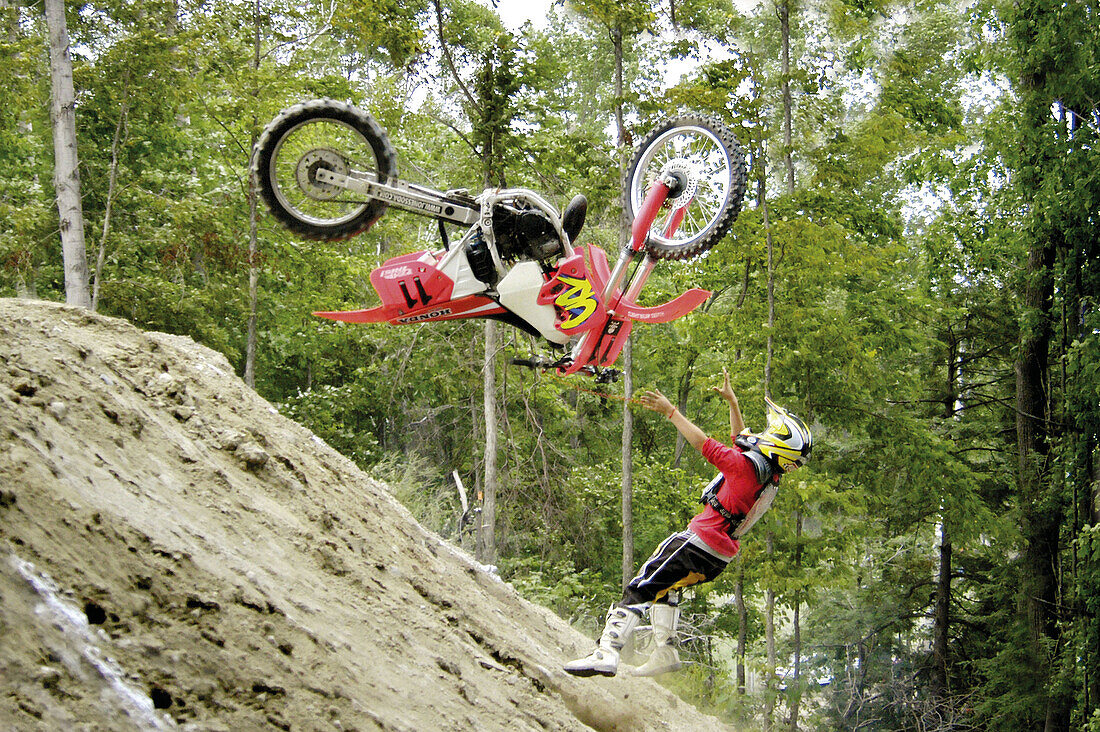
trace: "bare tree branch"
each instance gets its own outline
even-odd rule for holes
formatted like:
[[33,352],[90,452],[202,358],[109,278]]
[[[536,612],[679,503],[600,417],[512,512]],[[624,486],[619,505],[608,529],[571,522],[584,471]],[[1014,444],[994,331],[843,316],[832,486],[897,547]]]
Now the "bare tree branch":
[[457,70],[450,52],[449,47],[444,35],[444,25],[442,4],[441,0],[434,0],[434,5],[436,12],[438,34],[441,50],[446,64],[460,89],[473,109],[478,109],[478,104],[476,99],[463,82]]

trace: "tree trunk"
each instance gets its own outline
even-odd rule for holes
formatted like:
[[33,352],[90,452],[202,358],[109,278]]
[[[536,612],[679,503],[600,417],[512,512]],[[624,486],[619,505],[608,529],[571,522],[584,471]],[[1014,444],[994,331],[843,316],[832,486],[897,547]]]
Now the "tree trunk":
[[[258,301],[258,207],[256,186],[250,176],[248,197],[249,203],[249,312],[247,324],[247,333],[245,363],[243,379],[249,387],[254,387],[255,377],[255,363],[257,344]],[[255,132],[252,136],[252,145],[257,141]]]
[[108,187],[101,238],[99,244],[93,280],[91,310],[97,310],[101,285],[102,272],[105,261],[106,244],[110,231],[112,210],[116,194],[119,162],[119,150],[128,114],[128,100],[124,100],[121,107],[112,143],[111,158]]
[[[248,387],[254,387],[257,340],[258,300],[258,192],[253,176],[248,177],[249,221],[249,315],[248,319],[244,374],[243,378]],[[253,69],[258,72],[260,61],[260,0],[255,0],[254,9],[254,46]],[[258,136],[256,129],[259,121],[253,120],[250,150],[254,149]]]
[[[37,299],[36,278],[37,267],[30,249],[26,247],[24,251],[26,255],[24,264],[16,267],[14,272],[15,278],[14,285],[17,299]],[[10,23],[6,23],[6,37],[12,48],[18,48],[17,43],[21,38],[20,19],[18,11],[5,15],[10,18]],[[33,127],[27,110],[22,110],[16,121],[16,131],[18,135],[33,135]],[[22,51],[17,51],[11,58],[17,68],[21,65],[19,61],[24,57]],[[29,74],[17,70],[16,75],[21,84]],[[32,181],[35,185],[39,184],[39,179],[36,173]]]
[[[1042,669],[1044,681],[1049,684],[1053,672],[1046,649],[1047,642],[1058,638],[1058,620],[1057,573],[1062,510],[1049,484],[1047,389],[1050,375],[1049,350],[1051,331],[1048,318],[1053,290],[1050,268],[1053,263],[1054,247],[1049,239],[1041,238],[1032,243],[1027,267],[1028,283],[1024,295],[1024,306],[1037,315],[1034,325],[1023,333],[1016,365],[1017,448],[1020,501],[1025,552],[1021,582],[1037,668]],[[1060,705],[1053,696],[1048,696],[1046,731],[1066,729],[1061,720]]]
[[[765,232],[767,259],[767,306],[768,312],[767,319],[768,331],[766,341],[766,349],[764,371],[764,395],[770,397],[770,386],[772,374],[773,349],[774,343],[773,337],[775,314],[775,304],[774,287],[775,283],[774,262],[774,242],[770,226],[769,211],[766,196],[765,177],[762,173],[758,178],[757,188],[758,204],[761,210],[763,228]],[[766,169],[766,162],[761,154],[761,166]]]
[[1059,540],[1064,510],[1053,484],[1049,460],[1050,345],[1053,333],[1051,314],[1054,290],[1052,270],[1060,237],[1057,227],[1035,203],[1036,192],[1044,189],[1044,179],[1057,165],[1049,136],[1052,98],[1059,98],[1050,86],[1051,74],[1057,73],[1033,49],[1047,42],[1046,33],[1056,32],[1057,11],[1035,0],[1019,0],[1010,30],[1020,62],[1018,187],[1031,214],[1025,233],[1029,249],[1021,296],[1021,333],[1015,366],[1016,384],[1018,483],[1024,553],[1020,579],[1038,684],[1045,690],[1045,729],[1049,732],[1068,729],[1070,700],[1054,689],[1055,671],[1050,649],[1060,642],[1058,591]]
[[[792,651],[793,655],[793,676],[790,693],[790,732],[797,732],[802,690],[800,685],[801,667],[801,642],[800,619],[801,600],[802,594],[800,589],[796,589],[794,593],[793,612],[792,622],[793,626]],[[803,524],[803,516],[801,506],[795,512],[795,517],[796,538],[794,564],[796,576],[801,575],[802,559],[802,550],[801,543]]]
[[746,663],[748,615],[744,594],[744,566],[740,555],[736,558],[737,568],[735,591],[735,603],[738,615],[738,629],[736,653],[736,666],[737,692],[743,696],[746,691]]
[[[679,384],[677,399],[677,407],[682,414],[686,414],[688,397],[690,393],[694,364],[700,354],[696,351],[691,354],[687,362]],[[677,431],[673,463],[673,468],[679,468],[681,463],[683,453],[687,443],[682,434]]]
[[[770,224],[766,193],[766,175],[767,165],[763,139],[761,139],[757,162],[757,198],[762,217],[762,225],[765,233],[767,254],[767,288],[768,326],[764,370],[764,396],[770,396],[770,386],[772,374],[773,332],[775,314],[774,301],[774,245]],[[773,580],[767,580],[768,585],[765,594],[765,631],[767,652],[765,706],[765,728],[771,731],[777,691],[775,633],[775,616],[776,594],[772,585]],[[766,535],[766,554],[769,564],[774,560],[774,535],[770,527]]]
[[948,693],[949,679],[949,631],[952,564],[952,548],[950,528],[945,514],[941,519],[941,531],[939,557],[939,571],[934,600],[932,664],[931,677],[931,692],[941,698]]
[[484,564],[495,565],[497,556],[495,533],[495,518],[498,483],[497,459],[498,455],[496,392],[496,353],[498,349],[497,326],[493,320],[485,320],[485,345],[483,378],[485,440],[483,498],[481,528],[478,537],[478,547],[477,558]]
[[[773,727],[773,718],[778,688],[776,673],[777,663],[775,632],[775,618],[776,596],[774,589],[769,585],[765,593],[765,621],[766,658],[765,679],[766,684],[765,695],[765,729],[770,731]],[[766,551],[769,563],[774,560],[774,534],[770,528],[766,536]]]
[[[618,136],[618,144],[621,148],[626,146],[625,125],[623,107],[623,34],[621,28],[613,28],[610,32],[613,45],[613,61],[615,66],[614,77],[614,110],[616,129]],[[620,169],[623,166],[620,160]]]
[[[1040,224],[1032,234],[1026,270],[1022,306],[1031,316],[1024,323],[1016,364],[1017,458],[1024,555],[1021,582],[1036,668],[1040,671],[1043,685],[1049,686],[1053,672],[1046,646],[1048,641],[1057,639],[1057,567],[1062,508],[1050,493],[1048,465],[1048,387],[1050,376],[1049,350],[1052,333],[1050,320],[1053,292],[1052,268],[1055,257],[1055,246],[1048,232]],[[1065,728],[1056,721],[1055,698],[1048,694],[1046,710],[1046,731]],[[1032,135],[1040,134],[1046,115],[1035,108],[1029,116],[1034,129]],[[1025,153],[1025,158],[1037,165],[1030,174],[1040,178],[1038,153]],[[1025,145],[1035,144],[1025,136]]]
[[793,105],[790,88],[790,0],[781,0],[778,9],[781,28],[781,89],[783,113],[783,137],[784,143],[783,158],[786,174],[787,188],[789,193],[793,193],[795,189],[795,179],[792,152],[793,138],[792,129]]
[[[622,531],[622,577],[624,590],[633,576],[633,552],[634,548],[632,510],[632,457],[633,419],[629,400],[632,394],[632,339],[628,336],[623,352],[624,393],[627,400],[624,404],[622,442],[622,476],[621,493],[623,526]],[[610,30],[613,45],[614,75],[614,113],[618,142],[619,179],[624,174],[627,137],[623,106],[623,32],[617,27]],[[629,224],[626,220],[626,208],[623,204],[619,237],[620,247],[625,245]]]
[[[790,0],[781,0],[779,7],[781,38],[781,91],[783,114],[783,157],[788,195],[795,193],[795,174],[793,162],[793,104],[790,86],[791,71],[790,58]],[[794,674],[789,695],[791,732],[797,732],[801,693],[800,684],[801,641],[800,618],[801,592],[797,589],[794,594],[793,631]],[[768,243],[768,315],[769,319],[768,352],[769,371],[766,390],[770,393],[770,368],[773,352],[773,338],[775,305],[774,288],[774,255],[772,238],[769,230]],[[795,572],[801,569],[801,536],[803,517],[800,507],[795,514],[797,543],[795,549]]]
[[[933,620],[932,667],[930,677],[930,684],[933,695],[941,698],[949,692],[950,647],[949,643],[952,570],[952,550],[950,518],[946,507],[941,507],[940,532],[939,568],[934,601]],[[945,339],[947,348],[946,363],[946,387],[943,402],[943,418],[948,421],[956,417],[956,407],[959,397],[959,341],[950,327]]]
[[1042,241],[1034,244],[1026,267],[1032,281],[1025,294],[1025,305],[1038,315],[1039,324],[1023,335],[1019,358],[1015,365],[1016,379],[1016,453],[1020,477],[1020,490],[1024,521],[1024,536],[1027,540],[1027,577],[1031,591],[1027,595],[1027,614],[1031,620],[1032,640],[1037,643],[1043,635],[1055,630],[1053,615],[1047,610],[1054,607],[1055,595],[1054,568],[1057,557],[1057,531],[1048,531],[1059,527],[1057,516],[1035,504],[1041,501],[1046,488],[1047,428],[1047,401],[1046,388],[1051,370],[1048,353],[1051,332],[1047,320],[1053,288],[1048,268],[1053,262],[1053,247]]
[[49,49],[51,73],[51,111],[55,160],[54,183],[59,214],[59,224],[63,255],[66,304],[91,309],[91,302],[78,164],[75,95],[71,55],[63,0],[45,0],[45,13],[49,36]]

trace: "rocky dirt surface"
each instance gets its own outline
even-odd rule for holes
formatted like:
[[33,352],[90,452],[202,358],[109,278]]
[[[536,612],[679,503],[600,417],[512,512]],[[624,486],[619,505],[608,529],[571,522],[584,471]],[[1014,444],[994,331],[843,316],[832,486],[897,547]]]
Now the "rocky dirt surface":
[[420,526],[386,489],[301,426],[285,418],[238,379],[224,356],[182,337],[140,331],[128,323],[57,304],[0,299],[0,729],[9,730],[572,730],[709,730],[723,727],[648,679],[576,679],[561,672],[561,663],[589,649],[592,642],[545,608],[532,605],[466,555]]

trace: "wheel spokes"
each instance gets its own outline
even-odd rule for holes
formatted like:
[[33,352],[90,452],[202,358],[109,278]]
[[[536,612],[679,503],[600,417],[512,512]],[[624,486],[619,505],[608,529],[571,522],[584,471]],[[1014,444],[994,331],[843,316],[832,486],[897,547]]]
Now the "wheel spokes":
[[[680,226],[670,238],[663,235],[663,224],[654,224],[650,235],[663,243],[675,246],[686,246],[704,235],[715,225],[732,188],[733,178],[732,164],[724,147],[710,132],[701,128],[681,128],[671,131],[665,139],[655,141],[652,151],[639,167],[642,181],[637,174],[631,192],[634,210],[638,209],[647,189],[667,166],[676,166],[677,170],[689,169],[691,197],[686,205],[688,209]],[[673,198],[668,205],[675,206],[677,201]]]
[[289,131],[278,144],[271,168],[271,180],[273,191],[282,204],[305,220],[318,225],[334,225],[353,219],[362,212],[368,201],[359,200],[349,192],[318,180],[317,171],[323,169],[344,175],[356,170],[373,170],[376,166],[372,149],[368,141],[352,127],[336,120],[318,119],[307,121]]

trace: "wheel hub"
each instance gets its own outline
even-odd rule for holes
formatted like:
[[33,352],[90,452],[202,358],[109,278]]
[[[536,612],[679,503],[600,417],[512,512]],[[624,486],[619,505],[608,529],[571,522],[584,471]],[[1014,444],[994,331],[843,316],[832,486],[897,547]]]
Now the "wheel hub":
[[661,177],[674,176],[682,183],[681,189],[674,195],[670,195],[664,203],[667,208],[677,209],[685,207],[695,198],[698,188],[698,182],[699,176],[696,165],[686,158],[677,158],[667,162],[662,168]]
[[323,148],[316,148],[303,154],[296,165],[296,178],[299,188],[307,195],[317,200],[331,200],[337,197],[342,189],[334,185],[318,180],[317,175],[319,170],[326,170],[336,174],[345,176],[349,173],[349,169],[342,155],[334,150]]

